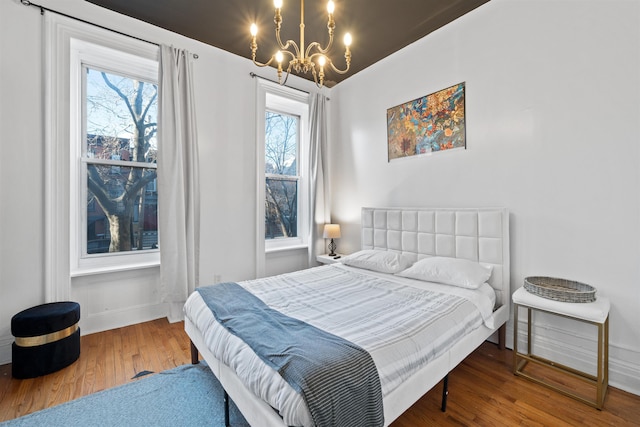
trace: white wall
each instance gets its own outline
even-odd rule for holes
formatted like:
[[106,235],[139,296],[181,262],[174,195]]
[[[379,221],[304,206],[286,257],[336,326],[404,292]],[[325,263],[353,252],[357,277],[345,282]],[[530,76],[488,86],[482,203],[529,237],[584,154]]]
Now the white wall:
[[[511,211],[511,278],[514,291],[528,275],[546,275],[582,281],[598,288],[598,294],[611,299],[610,383],[640,395],[640,153],[638,137],[640,86],[640,2],[615,0],[572,1],[568,0],[494,0],[339,84],[332,92],[335,130],[330,163],[333,175],[332,221],[342,224],[343,237],[339,242],[340,250],[347,253],[359,249],[360,206],[505,206]],[[387,162],[386,109],[461,82],[466,82],[467,149]],[[578,366],[595,368],[595,328],[558,318],[543,317],[537,330],[541,352],[565,360],[576,357]],[[508,337],[509,345],[513,338],[510,321]]]
[[[201,243],[200,284],[208,284],[221,281],[236,281],[256,277],[256,227],[255,80],[248,75],[251,71],[273,78],[276,71],[258,69],[248,60],[201,43],[109,11],[81,0],[40,0],[43,6],[150,41],[185,48],[200,55],[194,63],[195,97],[201,165]],[[38,8],[22,6],[18,0],[2,0],[0,6],[0,201],[0,364],[9,362],[11,357],[10,318],[21,310],[44,302],[44,180],[43,74],[42,45],[43,21]],[[81,304],[81,327],[83,334],[109,329],[164,316],[168,313],[158,294],[159,270],[151,269],[81,277],[72,280],[71,298]],[[297,252],[280,254],[266,264],[271,272],[291,271],[306,263],[306,256],[300,257]],[[293,77],[288,81],[304,91],[312,88],[309,83]]]
[[41,35],[39,27],[28,21],[40,22],[39,15],[31,20],[23,13],[12,13],[18,6],[5,1],[0,4],[0,146],[2,154],[0,158],[0,363],[6,362],[12,339],[10,332],[10,319],[12,314],[44,299],[44,288],[42,284],[44,256],[41,249],[43,242],[43,171],[44,159],[42,142],[43,136],[41,124],[43,120],[41,97],[42,86],[39,68],[41,53],[39,48]]

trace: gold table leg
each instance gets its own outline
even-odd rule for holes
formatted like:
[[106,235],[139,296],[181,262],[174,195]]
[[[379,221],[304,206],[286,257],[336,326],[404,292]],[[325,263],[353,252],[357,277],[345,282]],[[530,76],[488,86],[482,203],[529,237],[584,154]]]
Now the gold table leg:
[[[525,306],[527,310],[527,354],[520,353],[518,349],[518,323],[519,305],[514,302],[514,333],[513,356],[513,370],[514,374],[525,378],[599,409],[603,408],[608,386],[609,326],[609,317],[602,323],[593,322],[573,317]],[[550,314],[568,318],[596,325],[598,329],[597,372],[595,376],[538,356],[534,355],[532,349],[532,310],[539,310]],[[532,362],[572,376],[595,386],[596,390],[596,400],[590,400],[578,395],[567,389],[557,386],[542,379],[533,376],[523,371],[528,362]]]

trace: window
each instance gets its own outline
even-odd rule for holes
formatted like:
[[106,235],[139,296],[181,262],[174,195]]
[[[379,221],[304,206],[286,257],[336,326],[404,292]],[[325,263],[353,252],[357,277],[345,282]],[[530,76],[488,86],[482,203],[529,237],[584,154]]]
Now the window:
[[85,107],[82,121],[85,131],[82,140],[82,193],[87,195],[82,221],[82,256],[104,253],[114,253],[158,248],[156,173],[157,145],[156,141],[157,125],[157,84],[96,69],[84,64],[83,69],[83,88]]
[[308,177],[306,172],[308,152],[308,94],[261,80],[258,84],[259,90],[258,113],[258,154],[259,158],[258,173],[258,228],[261,241],[258,245],[258,274],[260,274],[260,259],[264,257],[264,252],[304,247],[308,239]]
[[70,84],[71,98],[70,177],[71,225],[71,272],[77,274],[159,263],[158,204],[156,176],[157,162],[158,61],[80,40],[72,39]]
[[298,165],[300,117],[267,110],[265,120],[265,239],[298,238],[298,199],[300,176]]

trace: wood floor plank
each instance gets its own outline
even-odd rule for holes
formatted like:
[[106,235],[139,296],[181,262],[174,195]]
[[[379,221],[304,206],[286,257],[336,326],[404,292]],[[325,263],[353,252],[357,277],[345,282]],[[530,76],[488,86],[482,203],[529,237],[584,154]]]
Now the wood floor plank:
[[124,364],[123,367],[124,369],[125,383],[129,381],[137,373],[135,370],[134,359],[138,353],[134,338],[135,336],[133,326],[129,327],[119,329],[123,335],[122,346],[122,351]]
[[104,355],[103,388],[106,389],[110,388],[116,385],[115,370],[115,347],[114,332],[111,330],[103,332],[105,346]]
[[114,356],[114,379],[115,385],[119,385],[125,383],[126,376],[125,375],[125,370],[124,363],[125,357],[123,348],[122,337],[120,330],[113,330],[112,343],[113,347],[112,351]]
[[[571,426],[592,427],[609,425],[626,427],[640,426],[640,397],[610,387],[604,410],[600,411],[512,374],[512,351],[500,350],[494,344],[484,343],[449,374],[449,399],[446,413],[440,411],[442,381],[420,399],[400,417],[392,423],[392,427],[453,426]],[[130,382],[135,374],[144,370],[157,372],[190,363],[190,346],[182,322],[170,323],[165,318],[81,337],[81,354],[79,360],[70,366],[52,374],[33,379],[19,380],[11,378],[11,365],[0,366],[0,422],[101,390]]]
[[[158,330],[155,322],[149,322],[147,329],[151,329],[146,333],[150,333],[153,340],[151,343],[145,343],[145,348],[141,352],[145,358],[146,370],[153,372],[159,372],[164,369],[158,356],[159,351],[165,351],[161,347],[161,343],[159,343]],[[143,334],[145,333],[145,329],[141,327],[138,331],[139,334]],[[159,350],[157,351],[151,351],[150,348],[155,348]]]
[[96,375],[97,358],[100,350],[99,346],[99,342],[94,333],[93,335],[89,335],[85,341],[84,346],[86,349],[88,346],[88,357],[84,358],[85,365],[84,368],[84,374],[77,377],[77,381],[76,383],[81,389],[81,395],[87,395],[92,393],[95,391],[94,386]]
[[[103,391],[106,387],[106,380],[107,358],[106,354],[109,353],[104,346],[108,343],[103,339],[99,347],[96,351],[97,352],[95,360],[93,392]],[[108,334],[104,336],[108,338]]]
[[[140,324],[132,325],[135,332],[135,341],[137,350],[137,354],[134,358],[134,367],[136,374],[146,371],[151,371],[151,360],[148,347],[147,341],[143,334],[144,334],[143,329]],[[155,346],[152,342],[152,346],[155,347]]]

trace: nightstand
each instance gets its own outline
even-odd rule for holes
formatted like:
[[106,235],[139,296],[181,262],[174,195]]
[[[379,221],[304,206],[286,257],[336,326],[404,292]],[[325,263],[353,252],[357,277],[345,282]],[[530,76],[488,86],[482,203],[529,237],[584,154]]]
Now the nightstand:
[[330,264],[337,263],[341,262],[341,261],[344,256],[343,254],[338,253],[337,252],[335,256],[341,257],[337,259],[336,260],[334,256],[329,256],[328,254],[318,255],[316,258],[317,262],[324,264]]
[[[608,385],[609,310],[611,305],[607,298],[599,297],[594,302],[586,303],[570,303],[557,301],[541,297],[528,292],[525,288],[520,288],[513,295],[514,313],[513,371],[515,375],[522,376],[532,381],[555,390],[598,409],[602,409]],[[595,376],[541,357],[533,354],[531,333],[532,329],[532,311],[539,311],[591,324],[597,326],[597,372]],[[537,364],[584,381],[595,387],[595,399],[588,399],[578,395],[566,388],[524,371],[528,362]],[[518,351],[518,317],[519,307],[527,308],[527,350],[525,354]]]

